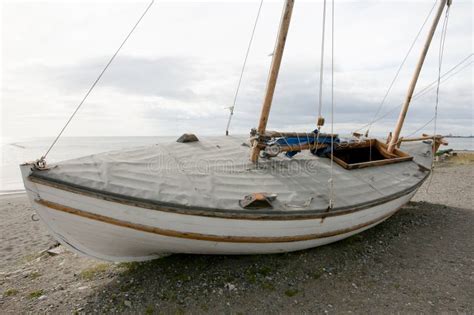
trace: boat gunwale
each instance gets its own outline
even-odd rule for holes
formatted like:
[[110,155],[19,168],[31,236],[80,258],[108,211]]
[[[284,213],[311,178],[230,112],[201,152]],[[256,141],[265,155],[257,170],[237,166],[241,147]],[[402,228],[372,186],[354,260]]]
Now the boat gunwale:
[[82,195],[98,199],[151,210],[188,215],[230,219],[257,220],[272,220],[276,221],[285,220],[305,220],[338,216],[360,211],[386,203],[408,194],[419,188],[429,175],[429,171],[419,182],[412,186],[390,195],[373,200],[353,205],[339,207],[322,209],[294,210],[265,210],[229,209],[207,208],[199,206],[189,206],[144,199],[110,192],[103,191],[70,183],[56,179],[46,178],[36,173],[32,173],[26,178],[31,182]]
[[236,236],[228,235],[206,234],[191,232],[185,232],[160,228],[142,224],[125,221],[102,215],[86,211],[73,208],[45,200],[41,199],[35,199],[34,202],[47,208],[58,211],[109,224],[143,232],[155,234],[163,236],[195,240],[200,241],[222,242],[231,243],[252,243],[256,244],[267,243],[279,243],[300,242],[339,236],[345,234],[353,232],[365,228],[369,226],[376,225],[387,219],[400,210],[403,206],[403,204],[388,213],[366,222],[352,226],[337,230],[318,233],[307,234],[287,236]]

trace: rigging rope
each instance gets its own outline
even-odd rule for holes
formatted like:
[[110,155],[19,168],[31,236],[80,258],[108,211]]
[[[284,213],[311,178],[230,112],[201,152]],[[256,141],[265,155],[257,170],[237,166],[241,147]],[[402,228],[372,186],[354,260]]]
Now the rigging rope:
[[435,120],[435,116],[433,116],[430,120],[425,123],[425,124],[414,131],[403,137],[403,138],[407,138],[410,137],[415,134],[422,130],[432,122]]
[[323,5],[322,31],[321,50],[320,71],[319,89],[319,93],[318,120],[318,127],[320,122],[319,120],[322,116],[322,95],[323,83],[324,61],[324,57],[325,35],[326,13],[326,0],[324,0]]
[[443,61],[445,43],[447,32],[447,27],[449,18],[450,6],[448,5],[445,16],[445,18],[442,29],[440,42],[439,53],[438,77],[437,81],[436,96],[435,108],[434,123],[434,137],[436,137],[437,127],[438,105],[439,107],[439,95],[441,76],[442,61]]
[[147,13],[153,4],[155,0],[152,0],[146,8],[140,17],[126,37],[105,66],[99,75],[93,83],[85,95],[72,114],[69,118],[64,126],[59,133],[46,152],[40,159],[43,163],[46,157],[57,142],[61,136],[64,131],[72,120],[87,98],[102,77],[105,72],[118,54],[121,49],[137,27],[143,18]]
[[375,121],[381,110],[390,92],[400,73],[408,57],[415,45],[422,31],[433,11],[436,6],[438,0],[435,0],[433,5],[431,9],[426,17],[419,30],[407,52],[394,77],[381,102],[379,105],[377,110],[371,121],[369,122],[367,130],[365,134],[368,135],[370,130],[370,129]]
[[438,64],[438,77],[436,93],[436,97],[434,119],[433,145],[432,159],[431,170],[431,176],[427,186],[427,191],[428,191],[432,181],[434,174],[434,165],[436,145],[437,121],[439,101],[439,90],[441,78],[441,72],[443,57],[444,56],[445,42],[447,33],[447,29],[449,17],[450,7],[450,0],[448,0],[448,3],[445,15],[445,17],[440,37],[439,55]]
[[326,14],[326,0],[324,0],[323,5],[322,31],[321,44],[321,48],[320,71],[319,89],[318,106],[317,129],[318,131],[316,137],[316,141],[314,142],[314,146],[313,150],[317,150],[316,149],[318,145],[319,137],[322,127],[324,123],[324,119],[322,116],[322,98],[323,84],[324,62],[325,40],[325,36]]
[[242,80],[246,65],[249,54],[252,44],[256,28],[259,18],[261,10],[263,4],[263,0],[261,0],[256,17],[254,24],[249,42],[246,53],[241,71],[240,76],[234,97],[233,101],[233,105],[229,108],[230,110],[229,116],[226,128],[226,136],[229,135],[229,130],[231,122],[233,116],[236,103]]
[[[443,83],[470,66],[474,62],[472,61],[463,65],[461,68],[454,72],[453,71],[462,65],[466,61],[474,55],[471,53],[465,58],[457,64],[447,71],[441,76],[442,81],[439,83]],[[421,97],[429,92],[437,86],[433,86],[439,81],[436,79],[416,93],[412,99],[413,101]],[[377,122],[385,118],[390,114],[395,112],[403,104],[400,104],[393,107],[388,111],[384,114],[373,121],[373,123]],[[355,132],[359,131],[370,125],[370,123],[368,123],[353,131]]]
[[335,21],[334,23],[335,15],[334,0],[332,0],[332,21],[331,30],[332,34],[331,39],[331,159],[330,166],[331,164],[330,184],[329,182],[330,187],[329,209],[332,209],[334,206],[334,188],[333,175],[334,155],[333,157],[334,149],[334,33],[334,29]]

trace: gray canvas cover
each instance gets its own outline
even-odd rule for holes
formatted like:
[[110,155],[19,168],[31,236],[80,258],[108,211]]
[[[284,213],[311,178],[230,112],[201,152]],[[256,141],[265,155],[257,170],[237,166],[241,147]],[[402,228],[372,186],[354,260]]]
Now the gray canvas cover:
[[[331,170],[330,159],[316,156],[307,151],[301,152],[291,159],[281,154],[270,160],[259,159],[258,167],[250,162],[248,140],[245,136],[223,136],[221,137],[199,137],[199,142],[181,143],[169,140],[158,140],[156,145],[109,152],[73,159],[56,164],[54,168],[44,171],[34,171],[33,176],[96,191],[156,202],[173,204],[177,206],[227,210],[243,210],[238,202],[250,193],[263,192],[278,195],[273,204],[275,211],[325,210],[328,206],[329,186]],[[352,170],[347,170],[333,163],[334,204],[336,208],[361,204],[402,192],[418,185],[430,173],[419,165],[430,168],[432,156],[430,143],[415,142],[402,145],[401,149],[415,158],[411,161]]]

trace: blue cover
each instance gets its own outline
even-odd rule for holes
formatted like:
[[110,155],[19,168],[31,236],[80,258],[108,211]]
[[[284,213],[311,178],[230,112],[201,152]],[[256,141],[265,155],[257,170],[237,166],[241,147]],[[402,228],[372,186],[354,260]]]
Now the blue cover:
[[[326,136],[320,137],[317,136],[318,132],[319,132],[317,128],[312,132],[316,135],[314,136],[304,138],[298,137],[282,137],[274,139],[267,143],[267,145],[272,145],[277,144],[281,146],[285,146],[290,145],[290,146],[297,145],[311,144],[315,144],[316,140],[320,144],[331,144],[331,137]],[[311,150],[312,153],[319,156],[323,156],[324,155],[331,150],[330,146],[328,147],[315,150]],[[290,158],[296,155],[299,151],[289,151],[284,154]],[[339,143],[340,141],[339,137],[334,137],[334,143]]]

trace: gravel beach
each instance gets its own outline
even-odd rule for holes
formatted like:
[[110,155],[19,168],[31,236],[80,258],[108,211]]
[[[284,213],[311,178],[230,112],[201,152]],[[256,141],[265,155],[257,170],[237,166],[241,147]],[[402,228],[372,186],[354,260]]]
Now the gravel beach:
[[474,313],[474,154],[461,154],[438,164],[431,179],[427,180],[411,202],[390,219],[372,229],[342,241],[314,249],[280,255],[222,256],[174,255],[144,263],[111,264],[80,257],[65,250],[54,256],[44,251],[57,244],[48,234],[41,222],[32,221],[33,210],[24,194],[0,196],[0,307],[3,313],[99,313],[110,312],[151,314],[156,313],[336,313]]

